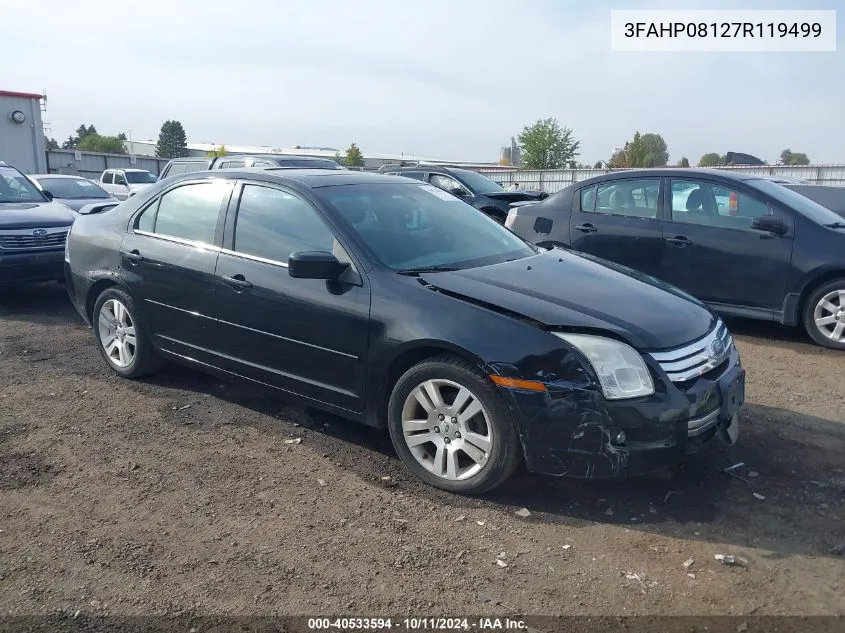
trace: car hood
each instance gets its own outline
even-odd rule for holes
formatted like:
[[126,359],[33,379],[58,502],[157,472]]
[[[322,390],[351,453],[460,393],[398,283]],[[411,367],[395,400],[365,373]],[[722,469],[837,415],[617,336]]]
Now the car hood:
[[554,249],[532,257],[484,267],[448,272],[424,273],[420,275],[426,283],[461,299],[482,303],[494,310],[498,308],[534,320],[551,329],[611,332],[640,350],[655,350],[679,346],[704,336],[715,326],[717,319],[709,309],[692,297],[654,278],[600,259],[559,249]]
[[[93,198],[73,199],[53,198],[57,201],[77,212],[84,206],[89,204],[106,203],[111,200],[107,198]],[[116,198],[113,202],[117,202]]]
[[0,203],[0,229],[46,228],[71,225],[75,218],[74,213],[63,204],[56,202],[44,202],[42,203]]
[[489,197],[497,200],[501,200],[511,202],[534,200],[541,200],[548,196],[545,192],[537,191],[523,191],[518,190],[514,191],[506,191],[489,193],[483,194]]
[[133,192],[138,192],[143,190],[156,183],[133,183],[129,185],[129,190]]

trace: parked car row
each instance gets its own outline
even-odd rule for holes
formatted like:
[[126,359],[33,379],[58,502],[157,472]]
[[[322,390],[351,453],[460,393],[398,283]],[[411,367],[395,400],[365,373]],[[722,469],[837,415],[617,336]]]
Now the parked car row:
[[836,271],[844,224],[829,210],[771,180],[698,170],[645,170],[600,176],[510,211],[503,227],[492,212],[477,213],[479,200],[515,200],[462,170],[430,167],[399,169],[396,175],[369,174],[339,169],[215,168],[213,160],[203,169],[147,183],[120,202],[105,196],[73,213],[52,199],[47,175],[37,185],[6,165],[0,203],[44,212],[34,220],[44,224],[52,204],[64,213],[54,232],[26,224],[22,237],[0,229],[0,261],[17,248],[26,257],[62,253],[64,281],[73,304],[92,329],[103,361],[119,376],[136,379],[170,361],[259,383],[304,403],[388,431],[397,452],[410,471],[429,484],[458,493],[478,494],[501,484],[521,462],[532,472],[588,478],[636,474],[671,464],[715,437],[729,444],[737,440],[745,374],[730,333],[715,311],[783,320],[802,318],[816,340],[833,348],[845,327],[845,287]]

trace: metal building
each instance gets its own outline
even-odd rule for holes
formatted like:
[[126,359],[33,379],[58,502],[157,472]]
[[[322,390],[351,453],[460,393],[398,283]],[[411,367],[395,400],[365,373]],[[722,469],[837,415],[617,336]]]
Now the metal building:
[[45,149],[45,138],[41,114],[43,96],[39,94],[0,90],[0,159],[28,174],[43,173],[47,170]]

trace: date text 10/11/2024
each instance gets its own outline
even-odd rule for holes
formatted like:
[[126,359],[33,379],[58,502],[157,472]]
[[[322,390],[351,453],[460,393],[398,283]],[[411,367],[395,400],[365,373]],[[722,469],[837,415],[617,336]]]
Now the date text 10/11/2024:
[[486,631],[506,630],[517,631],[524,631],[528,628],[523,620],[508,618],[492,617],[468,618],[408,617],[398,618],[308,618],[308,629],[316,631],[352,631],[356,630],[365,631],[369,630],[418,631],[424,630],[443,631],[467,631],[471,630]]

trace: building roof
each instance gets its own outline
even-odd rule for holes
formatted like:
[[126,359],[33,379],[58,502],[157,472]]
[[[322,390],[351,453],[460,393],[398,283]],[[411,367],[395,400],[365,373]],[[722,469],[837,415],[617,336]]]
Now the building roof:
[[0,90],[0,97],[13,97],[35,99],[39,99],[46,98],[44,95],[35,93],[19,92],[14,91]]

